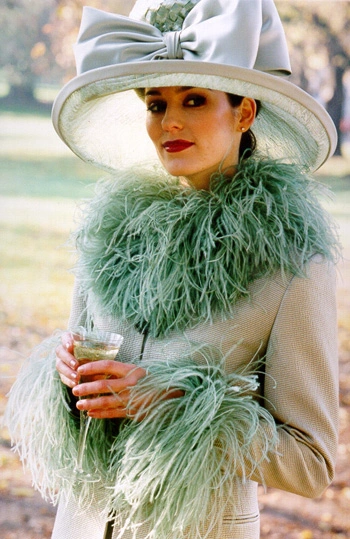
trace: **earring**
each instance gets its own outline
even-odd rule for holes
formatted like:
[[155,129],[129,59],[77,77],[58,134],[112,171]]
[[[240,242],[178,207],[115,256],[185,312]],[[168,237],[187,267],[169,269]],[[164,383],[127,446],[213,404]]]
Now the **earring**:
[[245,131],[245,127],[241,127],[241,131],[244,132]]

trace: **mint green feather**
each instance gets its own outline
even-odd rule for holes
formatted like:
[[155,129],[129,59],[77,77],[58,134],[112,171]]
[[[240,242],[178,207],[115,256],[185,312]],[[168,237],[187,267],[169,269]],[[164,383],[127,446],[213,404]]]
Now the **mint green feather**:
[[[55,349],[60,342],[61,332],[57,331],[52,337],[46,339],[34,349],[25,362],[15,382],[10,391],[4,421],[8,427],[14,449],[19,455],[24,465],[31,473],[33,485],[45,499],[49,499],[55,504],[63,491],[67,494],[73,493],[80,505],[85,506],[92,502],[92,494],[89,483],[74,483],[74,470],[77,458],[79,431],[79,418],[72,413],[69,402],[68,389],[62,384],[55,367],[56,357]],[[108,474],[109,451],[113,438],[113,423],[104,420],[93,422],[89,433],[87,450],[84,456],[86,468],[91,471],[99,470],[106,478]]]
[[296,166],[268,161],[257,162],[251,159],[241,163],[235,176],[229,179],[219,175],[212,179],[210,191],[184,188],[178,180],[170,178],[135,177],[115,178],[100,185],[96,196],[84,214],[85,218],[76,236],[76,240],[80,257],[76,271],[86,291],[93,291],[99,306],[105,314],[128,320],[142,330],[147,329],[152,336],[162,336],[212,319],[217,314],[229,316],[236,301],[243,296],[247,296],[250,283],[259,277],[271,275],[277,270],[302,276],[305,263],[315,252],[331,259],[336,256],[337,244],[331,222],[316,196],[317,184],[300,171]]
[[[273,416],[252,397],[258,388],[257,375],[241,372],[230,374],[225,373],[224,359],[203,348],[201,364],[197,364],[190,358],[168,361],[157,361],[143,362],[149,373],[132,391],[130,405],[132,410],[134,400],[156,398],[136,415],[136,420],[125,425],[112,448],[111,455],[111,469],[115,469],[116,479],[112,500],[112,507],[122,530],[129,529],[135,538],[150,539],[157,538],[176,539],[183,537],[200,538],[219,525],[226,510],[225,500],[231,501],[237,473],[245,480],[258,471],[262,463],[276,447],[278,438]],[[183,391],[183,397],[166,400],[160,399],[164,392],[175,387]],[[146,526],[148,536],[143,528],[141,536],[137,529],[142,525]]]
[[[261,465],[277,445],[278,435],[273,416],[253,398],[259,386],[254,362],[245,370],[230,374],[225,372],[225,359],[219,351],[207,347],[193,347],[193,356],[169,360],[149,360],[141,363],[149,373],[131,391],[130,410],[136,400],[141,399],[148,403],[143,406],[133,420],[127,420],[122,423],[119,434],[113,433],[115,421],[93,420],[87,442],[84,466],[87,472],[100,472],[102,480],[97,484],[77,480],[74,473],[77,457],[79,425],[70,408],[67,389],[61,382],[55,370],[55,350],[60,338],[58,333],[36,348],[25,363],[10,393],[5,420],[10,432],[14,448],[19,454],[24,465],[31,471],[34,487],[55,504],[63,494],[66,498],[74,497],[79,508],[86,510],[92,503],[105,519],[113,512],[121,525],[121,538],[123,529],[129,529],[136,539],[139,525],[146,524],[150,538],[177,539],[190,531],[191,538],[200,537],[205,526],[209,529],[219,524],[225,508],[224,500],[234,488],[236,474],[246,480],[254,473],[259,473]],[[183,391],[183,397],[166,400],[161,398],[164,392],[174,387]]]

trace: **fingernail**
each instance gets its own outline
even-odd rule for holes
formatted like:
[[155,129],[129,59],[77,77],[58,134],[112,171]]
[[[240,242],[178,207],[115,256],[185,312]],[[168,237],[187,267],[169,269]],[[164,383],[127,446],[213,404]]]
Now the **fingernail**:
[[78,375],[75,373],[71,373],[71,377],[75,380],[77,379]]
[[71,360],[70,363],[71,366],[74,367],[76,366],[76,362],[73,360]]

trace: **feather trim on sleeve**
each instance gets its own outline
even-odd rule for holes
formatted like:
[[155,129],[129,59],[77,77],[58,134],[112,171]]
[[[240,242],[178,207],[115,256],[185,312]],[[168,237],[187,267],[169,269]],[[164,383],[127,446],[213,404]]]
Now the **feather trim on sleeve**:
[[[254,473],[276,448],[278,439],[277,430],[273,416],[252,397],[259,385],[257,375],[240,372],[226,374],[224,366],[224,360],[220,361],[212,352],[203,349],[201,353],[204,361],[199,364],[189,357],[178,360],[142,362],[149,374],[132,389],[130,408],[137,399],[151,402],[138,413],[133,421],[126,423],[111,449],[111,471],[115,470],[116,480],[110,507],[117,517],[121,531],[119,537],[128,529],[136,539],[141,525],[145,525],[149,533],[146,537],[142,526],[142,539],[190,537],[194,539],[202,537],[205,529],[207,534],[221,523],[226,509],[225,500],[231,500],[238,472],[244,482]],[[183,391],[183,397],[165,400],[160,397],[172,387]],[[156,401],[150,401],[151,395],[157,395]]]
[[[81,505],[91,504],[91,492],[88,484],[75,485],[72,481],[77,455],[79,432],[79,417],[72,413],[67,387],[62,384],[55,367],[56,357],[55,350],[60,341],[61,332],[57,331],[54,335],[48,338],[35,348],[25,362],[10,392],[4,420],[10,434],[14,450],[18,453],[23,464],[31,473],[34,488],[40,491],[42,496],[56,504],[61,493],[73,493]],[[88,471],[101,469],[104,476],[108,475],[104,469],[108,464],[110,447],[112,442],[112,422],[102,421],[94,422],[89,434],[85,462]]]

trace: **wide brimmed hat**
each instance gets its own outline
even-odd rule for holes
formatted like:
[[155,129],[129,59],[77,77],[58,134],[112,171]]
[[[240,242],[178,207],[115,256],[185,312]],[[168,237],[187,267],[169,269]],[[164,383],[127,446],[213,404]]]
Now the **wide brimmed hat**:
[[149,87],[185,86],[207,88],[253,98],[262,102],[259,114],[252,127],[260,154],[270,158],[298,164],[312,171],[318,169],[334,151],[337,137],[334,125],[324,108],[308,94],[284,78],[291,72],[285,37],[279,15],[272,0],[138,0],[129,18],[88,7],[84,8],[82,22],[75,51],[78,75],[65,86],[58,95],[53,107],[53,123],[60,137],[82,159],[109,171],[116,171],[121,165],[156,159],[156,153],[146,134],[145,124],[146,106],[133,90]]

